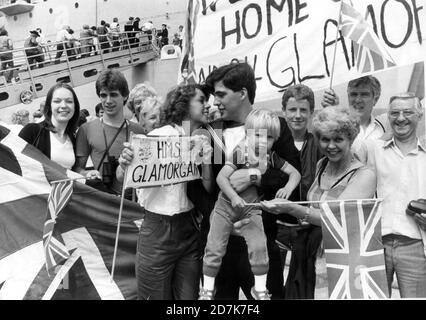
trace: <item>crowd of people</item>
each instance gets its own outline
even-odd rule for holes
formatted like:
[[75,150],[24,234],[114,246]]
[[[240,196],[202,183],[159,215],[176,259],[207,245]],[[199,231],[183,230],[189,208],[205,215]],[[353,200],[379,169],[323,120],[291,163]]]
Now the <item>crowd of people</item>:
[[[169,44],[168,26],[163,23],[161,29],[156,29],[152,21],[147,21],[142,23],[140,18],[129,17],[128,21],[122,26],[116,16],[111,23],[101,20],[99,26],[90,26],[86,24],[83,25],[79,35],[68,25],[64,25],[61,30],[57,31],[55,41],[47,40],[40,27],[29,31],[29,36],[25,39],[24,46],[26,58],[31,69],[44,67],[47,62],[60,63],[61,58],[64,53],[69,61],[81,58],[86,58],[92,55],[101,54],[134,48],[147,43],[153,43],[160,48],[165,45]],[[13,39],[8,35],[8,31],[3,28],[0,31],[0,52],[1,72],[8,83],[19,81],[18,69],[14,60],[13,49]],[[183,26],[180,25],[171,42],[182,49],[183,35]],[[143,37],[148,37],[146,42]]]
[[[318,274],[326,270],[322,239],[319,204],[301,205],[294,201],[314,201],[383,198],[382,231],[386,271],[390,294],[395,273],[402,298],[426,297],[426,260],[423,234],[426,229],[426,215],[407,216],[406,209],[410,201],[426,197],[426,144],[415,132],[424,113],[419,98],[411,93],[396,94],[390,98],[386,115],[375,118],[372,111],[381,94],[380,82],[371,75],[350,81],[347,88],[349,106],[339,105],[339,98],[332,89],[325,92],[320,110],[314,114],[315,104],[313,91],[302,83],[287,88],[282,95],[283,117],[261,107],[253,108],[256,95],[256,82],[253,70],[247,63],[232,63],[213,70],[204,84],[182,84],[171,90],[163,101],[148,83],[137,84],[131,91],[123,74],[115,69],[103,71],[96,81],[96,92],[101,102],[96,107],[96,118],[84,121],[77,95],[69,84],[58,83],[49,90],[43,110],[43,122],[26,124],[19,135],[55,162],[86,177],[91,186],[116,195],[121,195],[124,173],[135,153],[129,142],[130,133],[158,136],[183,136],[206,135],[212,149],[203,156],[212,159],[199,166],[201,179],[162,187],[128,190],[124,197],[140,204],[143,221],[139,235],[135,265],[139,299],[239,299],[240,289],[249,300],[328,298],[327,282]],[[292,232],[292,254],[287,280],[284,284],[282,253],[278,243]],[[210,107],[208,100],[212,94],[221,118],[209,122]],[[307,129],[312,122],[312,133]]]

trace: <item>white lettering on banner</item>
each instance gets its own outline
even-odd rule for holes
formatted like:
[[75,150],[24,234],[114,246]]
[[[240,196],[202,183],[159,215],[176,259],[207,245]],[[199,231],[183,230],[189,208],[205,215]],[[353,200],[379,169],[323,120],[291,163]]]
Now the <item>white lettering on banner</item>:
[[198,149],[193,147],[191,143],[191,137],[147,137],[143,135],[134,135],[132,139],[132,144],[135,154],[134,158],[128,169],[127,179],[125,185],[127,187],[139,188],[161,186],[184,182],[194,180],[200,178],[196,162],[197,157],[194,153]]
[[[200,83],[217,67],[235,60],[248,62],[254,69],[257,82],[257,102],[279,98],[288,86],[301,82],[316,90],[326,88],[329,84],[341,1],[325,0],[221,0],[214,1],[204,0],[190,0],[195,3],[200,1],[200,8],[195,18],[193,39],[195,68],[197,79]],[[426,19],[423,0],[358,0],[352,2],[355,9],[362,15],[381,41],[397,67],[424,60],[424,31]],[[337,51],[334,84],[342,83],[361,76],[362,72],[357,67],[356,55],[351,40],[339,33],[337,40]]]

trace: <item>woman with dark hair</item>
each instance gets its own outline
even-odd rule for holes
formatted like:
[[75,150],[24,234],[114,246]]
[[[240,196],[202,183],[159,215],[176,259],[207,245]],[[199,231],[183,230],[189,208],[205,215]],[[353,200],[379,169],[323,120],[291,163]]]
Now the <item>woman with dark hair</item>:
[[[136,262],[136,273],[138,284],[138,299],[167,300],[173,299],[182,300],[197,299],[199,286],[201,265],[200,230],[193,204],[187,195],[187,182],[163,187],[145,188],[143,194],[143,202],[145,209],[145,218],[140,230],[138,244]],[[157,136],[184,136],[193,135],[207,120],[205,113],[207,99],[200,86],[194,85],[187,85],[178,87],[168,93],[161,114],[161,127],[151,131],[148,135]],[[125,144],[125,148],[119,159],[120,166],[117,172],[117,179],[121,170],[121,177],[125,169],[130,163],[133,158],[133,151],[129,144]],[[211,188],[211,169],[206,165],[202,172],[203,184],[206,189]],[[211,147],[208,142],[206,148]]]
[[47,96],[44,111],[45,120],[40,123],[32,123],[25,126],[19,134],[20,137],[37,148],[49,158],[67,169],[71,169],[75,163],[75,134],[80,114],[80,105],[75,92],[71,86],[65,83],[58,83],[49,90]]

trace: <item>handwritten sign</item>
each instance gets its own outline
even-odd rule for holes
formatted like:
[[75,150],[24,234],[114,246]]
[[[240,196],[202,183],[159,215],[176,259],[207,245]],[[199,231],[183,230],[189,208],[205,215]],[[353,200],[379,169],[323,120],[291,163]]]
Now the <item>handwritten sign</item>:
[[[236,60],[248,62],[254,69],[257,82],[256,102],[281,98],[283,91],[292,84],[301,83],[309,86],[314,90],[324,89],[329,85],[340,9],[340,1],[330,0],[189,0],[190,15],[188,21],[187,36],[191,40],[184,54],[193,66],[195,81],[202,82],[215,68]],[[348,1],[372,29],[394,62],[393,68],[424,61],[425,17],[424,0],[357,0]],[[358,66],[371,57],[366,52],[357,59],[357,50],[351,41],[340,32],[337,38],[337,47],[334,77],[334,84],[343,83],[360,76],[382,70],[375,66],[366,71]]]
[[174,184],[199,179],[200,175],[197,166],[197,155],[200,149],[194,146],[192,137],[173,136],[165,137],[150,137],[142,135],[134,135],[131,142],[135,154],[132,162],[128,168],[126,183],[126,187],[140,188],[161,186]]

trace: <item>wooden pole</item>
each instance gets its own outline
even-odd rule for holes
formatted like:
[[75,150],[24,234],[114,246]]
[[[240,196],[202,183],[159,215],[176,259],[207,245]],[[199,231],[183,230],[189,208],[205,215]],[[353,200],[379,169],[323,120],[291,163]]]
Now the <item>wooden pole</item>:
[[336,56],[337,48],[337,41],[339,36],[340,26],[341,17],[342,11],[343,1],[345,0],[341,0],[340,3],[340,7],[338,21],[336,33],[333,58],[332,64],[332,68],[329,87],[331,90],[332,88],[333,81],[335,69]]
[[[296,202],[288,201],[284,201],[281,203],[286,204],[286,203],[291,204],[297,204],[301,205],[308,204],[312,204],[331,203],[338,203],[343,201],[346,202],[368,201],[372,202],[375,201],[382,202],[383,200],[382,198],[379,198],[375,199],[350,199],[332,200],[312,201],[300,201]],[[260,203],[247,203],[244,205],[249,206],[260,206]]]
[[[123,179],[121,198],[120,205],[119,214],[118,218],[116,236],[114,250],[112,266],[111,278],[111,282],[113,281],[114,273],[115,269],[116,257],[119,239],[120,227],[121,221],[124,202],[125,190],[128,170],[128,166],[126,169],[124,173],[124,181]],[[133,132],[130,132],[129,138],[130,144],[133,136]]]

